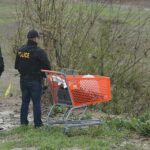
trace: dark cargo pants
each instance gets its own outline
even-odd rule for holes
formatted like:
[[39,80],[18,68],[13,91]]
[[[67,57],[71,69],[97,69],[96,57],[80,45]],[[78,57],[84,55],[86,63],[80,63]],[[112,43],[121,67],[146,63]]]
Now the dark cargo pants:
[[41,126],[42,125],[41,114],[41,97],[42,89],[41,80],[39,79],[27,77],[21,77],[20,81],[20,85],[22,94],[22,102],[21,109],[20,120],[22,125],[27,125],[28,123],[28,111],[29,107],[30,99],[32,99],[33,105],[33,109],[34,123],[35,127]]

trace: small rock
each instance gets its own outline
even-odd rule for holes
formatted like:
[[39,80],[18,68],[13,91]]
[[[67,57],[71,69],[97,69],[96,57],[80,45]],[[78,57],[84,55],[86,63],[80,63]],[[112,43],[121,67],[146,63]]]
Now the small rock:
[[3,124],[3,120],[4,119],[0,118],[0,124]]

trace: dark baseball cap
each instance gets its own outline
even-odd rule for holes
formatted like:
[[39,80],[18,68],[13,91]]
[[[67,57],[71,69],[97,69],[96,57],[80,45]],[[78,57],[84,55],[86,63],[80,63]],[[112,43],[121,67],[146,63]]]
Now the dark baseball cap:
[[27,35],[28,40],[29,39],[32,38],[39,37],[39,33],[35,30],[33,29],[29,31]]

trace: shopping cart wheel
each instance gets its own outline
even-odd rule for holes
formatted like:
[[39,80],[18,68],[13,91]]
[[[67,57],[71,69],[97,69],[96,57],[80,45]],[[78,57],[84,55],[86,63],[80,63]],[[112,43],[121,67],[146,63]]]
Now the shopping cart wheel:
[[65,134],[68,134],[69,132],[69,128],[67,127],[66,126],[63,130],[64,135]]

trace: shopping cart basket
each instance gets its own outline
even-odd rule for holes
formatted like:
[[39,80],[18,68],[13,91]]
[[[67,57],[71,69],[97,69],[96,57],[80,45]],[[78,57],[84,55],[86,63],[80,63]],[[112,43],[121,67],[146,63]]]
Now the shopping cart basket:
[[[51,125],[60,124],[64,124],[65,128],[72,127],[90,125],[96,125],[101,124],[101,121],[97,119],[84,120],[82,118],[85,113],[87,109],[87,106],[96,104],[102,102],[106,102],[111,100],[110,83],[110,79],[109,77],[94,75],[77,75],[75,74],[71,75],[61,72],[46,70],[41,70],[46,73],[47,79],[49,84],[49,88],[52,95],[53,103],[48,114],[48,124]],[[52,117],[53,112],[55,108],[56,107],[61,105],[67,108],[61,120],[53,120]],[[76,110],[80,108],[83,108],[82,112],[78,120],[74,120],[70,119],[71,114]]]

